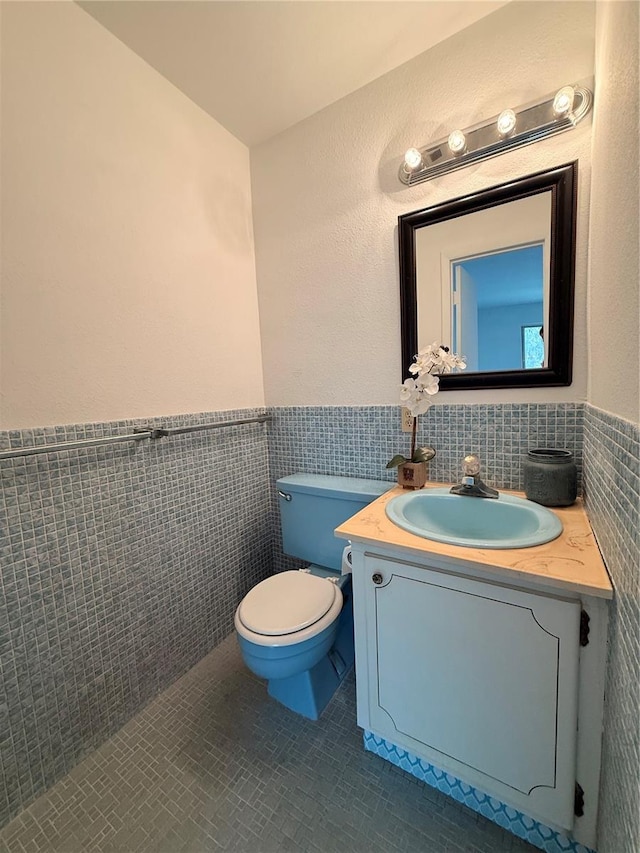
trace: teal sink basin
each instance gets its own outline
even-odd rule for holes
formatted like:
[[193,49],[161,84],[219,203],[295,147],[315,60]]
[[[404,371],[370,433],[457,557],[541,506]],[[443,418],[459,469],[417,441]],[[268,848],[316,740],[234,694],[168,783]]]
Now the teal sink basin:
[[546,543],[558,537],[562,531],[562,524],[555,514],[536,503],[510,495],[500,494],[499,499],[491,499],[452,495],[447,488],[434,488],[409,492],[394,498],[386,505],[386,514],[391,521],[402,529],[421,537],[458,546],[491,549],[503,549],[524,548]]

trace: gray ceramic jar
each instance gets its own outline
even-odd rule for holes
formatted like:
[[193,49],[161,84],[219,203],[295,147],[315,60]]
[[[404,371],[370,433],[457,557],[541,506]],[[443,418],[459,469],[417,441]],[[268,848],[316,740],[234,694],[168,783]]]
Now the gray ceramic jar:
[[543,505],[553,507],[569,506],[575,502],[577,495],[577,471],[571,451],[562,449],[540,448],[529,450],[523,463],[524,489],[527,499]]

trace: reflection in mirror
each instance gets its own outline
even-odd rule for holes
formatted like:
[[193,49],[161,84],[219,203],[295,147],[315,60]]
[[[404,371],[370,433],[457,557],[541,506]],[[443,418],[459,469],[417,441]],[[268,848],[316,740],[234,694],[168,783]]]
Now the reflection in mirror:
[[[549,289],[551,191],[431,225],[416,231],[416,260],[418,348],[437,340],[452,344],[454,351],[466,358],[468,372],[525,369],[522,359],[522,325],[543,325],[548,317]],[[434,313],[434,290],[432,283],[439,280],[440,284],[439,311]],[[533,366],[540,368],[546,360],[545,355]]]
[[442,378],[441,388],[515,387],[571,384],[571,361],[574,234],[574,163],[426,210],[415,212],[399,218],[403,339],[403,376],[416,350],[437,340],[467,358],[466,373]]
[[[534,339],[523,330],[535,328],[540,343],[545,311],[544,293],[543,244],[534,244],[530,246],[503,249],[494,253],[451,261],[450,321],[440,337],[453,341],[455,351],[465,355],[468,370],[478,372],[501,370],[538,368],[545,365],[544,345],[535,359]],[[523,349],[523,340],[526,336],[527,349]]]

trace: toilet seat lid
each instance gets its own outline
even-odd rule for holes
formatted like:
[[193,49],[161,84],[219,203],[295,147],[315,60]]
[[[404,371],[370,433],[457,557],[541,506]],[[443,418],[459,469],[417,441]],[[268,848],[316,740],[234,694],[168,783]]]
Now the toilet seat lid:
[[238,615],[244,626],[254,633],[269,636],[289,634],[302,630],[321,619],[331,607],[338,591],[336,585],[329,580],[299,571],[286,571],[265,579],[250,590],[238,608]]

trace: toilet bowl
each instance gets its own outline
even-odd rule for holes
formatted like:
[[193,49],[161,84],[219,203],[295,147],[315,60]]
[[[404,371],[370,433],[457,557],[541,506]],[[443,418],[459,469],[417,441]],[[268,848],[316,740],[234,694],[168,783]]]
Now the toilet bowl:
[[313,720],[319,717],[354,662],[353,613],[350,574],[341,574],[343,543],[334,537],[334,529],[389,488],[391,484],[377,481],[324,475],[297,474],[281,478],[277,482],[284,552],[311,565],[299,571],[283,571],[265,579],[249,591],[236,610],[234,621],[238,640],[245,663],[252,672],[268,681],[268,693],[288,708]]
[[246,665],[257,675],[268,680],[268,693],[290,709],[317,720],[351,663],[347,650],[346,661],[335,647],[345,600],[340,586],[350,586],[350,579],[316,575],[313,567],[307,570],[283,572],[268,578],[252,589],[237,608],[234,620],[240,647]]

